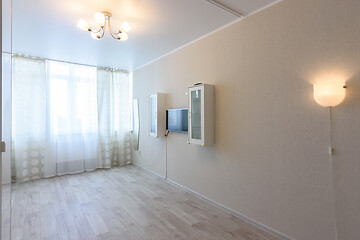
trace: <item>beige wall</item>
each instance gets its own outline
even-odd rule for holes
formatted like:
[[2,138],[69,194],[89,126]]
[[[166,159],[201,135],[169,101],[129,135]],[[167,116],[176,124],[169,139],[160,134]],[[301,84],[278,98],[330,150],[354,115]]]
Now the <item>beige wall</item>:
[[148,94],[152,92],[166,92],[167,108],[187,107],[186,88],[197,82],[215,84],[216,104],[215,146],[209,147],[187,145],[187,134],[173,133],[167,138],[168,178],[271,228],[298,240],[330,240],[334,238],[329,166],[328,143],[329,139],[328,122],[328,110],[316,104],[312,96],[312,83],[327,76],[342,78],[348,82],[347,99],[339,106],[333,109],[333,138],[336,155],[336,189],[338,196],[339,217],[341,224],[341,239],[360,239],[360,75],[360,0],[285,0],[278,4],[232,25],[134,72],[134,98],[139,98],[141,123],[140,154],[136,154],[136,163],[163,176],[165,175],[165,139],[148,138]]

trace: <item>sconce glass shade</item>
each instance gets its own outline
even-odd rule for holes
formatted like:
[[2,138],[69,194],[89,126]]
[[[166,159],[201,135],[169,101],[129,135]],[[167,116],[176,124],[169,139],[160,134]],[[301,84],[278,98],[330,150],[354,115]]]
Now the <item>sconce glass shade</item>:
[[105,24],[105,16],[104,14],[99,12],[99,13],[94,14],[94,16],[96,23],[100,25],[102,28]]
[[335,106],[341,103],[344,99],[346,94],[344,86],[345,86],[345,82],[321,82],[314,85],[314,98],[317,103],[322,106],[326,107],[330,107]]
[[131,29],[130,25],[129,25],[126,21],[122,23],[120,27],[120,31],[124,33],[126,33],[130,31]]
[[88,31],[89,27],[89,26],[85,20],[84,19],[80,19],[77,25],[79,28],[85,31]]

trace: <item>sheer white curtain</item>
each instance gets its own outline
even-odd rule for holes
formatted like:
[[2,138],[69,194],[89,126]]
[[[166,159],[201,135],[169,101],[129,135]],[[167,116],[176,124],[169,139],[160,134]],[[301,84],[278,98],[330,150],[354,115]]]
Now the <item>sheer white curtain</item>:
[[118,71],[97,70],[97,68],[52,61],[45,61],[16,57],[13,61],[13,131],[12,140],[13,160],[15,164],[17,181],[24,181],[39,178],[93,170],[97,168],[107,168],[131,163],[130,121],[131,117],[130,82],[128,74]]
[[98,167],[98,141],[97,102],[96,73],[96,68],[72,64],[49,61],[47,63],[48,114],[47,129],[47,150],[48,156],[45,161],[44,175],[46,177],[93,170]]
[[15,172],[17,181],[25,181],[44,177],[43,168],[43,162],[45,154],[46,130],[46,93],[45,62],[41,60],[27,59],[25,58],[13,57],[13,83],[12,87],[13,91],[12,118],[12,157],[15,168]]
[[99,136],[100,148],[100,154],[99,156],[101,167],[108,168],[112,166],[120,166],[126,164],[130,164],[132,159],[131,152],[130,132],[131,116],[130,82],[128,73],[124,73],[119,71],[112,71],[99,69],[97,75],[98,101]]

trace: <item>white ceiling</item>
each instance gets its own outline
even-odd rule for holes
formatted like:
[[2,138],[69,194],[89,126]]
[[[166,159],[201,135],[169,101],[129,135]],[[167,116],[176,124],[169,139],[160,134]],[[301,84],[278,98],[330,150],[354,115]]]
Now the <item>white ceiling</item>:
[[[192,41],[236,20],[237,17],[203,0],[33,0],[29,1],[21,0],[12,0],[13,21],[12,26],[12,43],[13,52],[22,54],[91,65],[113,67],[130,71],[138,68]],[[132,29],[129,33],[129,39],[125,42],[116,41],[107,34],[100,40],[94,40],[85,32],[76,27],[77,21],[82,17],[90,23],[94,23],[93,14],[105,10],[112,13],[112,26],[118,26],[125,20],[131,25]],[[245,15],[249,15],[280,0],[220,0],[223,4],[240,12]],[[3,0],[3,27],[5,31],[10,29],[9,0]],[[9,34],[4,33],[4,51],[9,51]]]

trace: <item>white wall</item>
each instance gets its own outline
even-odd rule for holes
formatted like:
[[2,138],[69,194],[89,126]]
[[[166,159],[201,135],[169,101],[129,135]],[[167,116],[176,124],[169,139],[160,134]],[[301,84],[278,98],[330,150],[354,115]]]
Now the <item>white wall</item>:
[[[2,106],[2,141],[6,141],[6,152],[2,154],[2,183],[7,184],[11,182],[11,152],[10,148],[11,140],[11,58],[9,54],[2,54]],[[2,34],[2,51],[9,53],[11,52],[11,12],[11,0],[2,0],[2,14],[1,18]]]
[[324,79],[328,76],[346,80],[348,86],[346,99],[341,105],[333,109],[333,137],[336,156],[335,177],[336,189],[338,196],[339,218],[341,222],[341,239],[360,239],[360,94],[360,27],[360,0],[302,0],[287,0],[230,26],[134,72],[134,98],[139,98],[140,110],[140,153],[135,155],[137,164],[165,176],[165,139],[148,138],[148,94],[152,92],[167,92],[167,109],[187,106],[186,88],[197,82],[215,84],[216,106],[215,146],[203,147],[186,144],[186,134],[171,133],[167,140],[168,178],[269,227],[298,240],[334,240],[333,217],[329,169],[328,140],[328,110],[316,104],[312,95],[312,86],[315,81]]
[[2,141],[5,141],[6,145],[6,152],[2,154],[2,184],[7,184],[11,182],[11,55],[6,53],[2,54]]
[[11,1],[13,0],[2,0],[2,23],[1,21],[2,27],[2,51],[6,52],[10,52],[11,50],[11,40],[12,42],[11,35],[11,11],[12,13],[11,6]]
[[[2,79],[1,75],[2,71],[2,67],[0,65],[0,102],[2,105],[2,93],[1,95],[2,87]],[[0,205],[2,208],[2,186],[0,183]],[[0,235],[2,235],[2,215],[1,213],[0,220]],[[2,49],[2,26],[0,28],[0,38],[1,36],[0,45]],[[2,3],[1,1],[0,11],[1,25],[2,25]],[[0,175],[2,175],[2,170],[0,165]],[[2,129],[0,129],[0,136],[2,136]],[[2,157],[0,152],[0,161],[2,161]],[[2,57],[1,55],[0,60],[2,63]],[[2,120],[0,117],[0,124]],[[2,179],[2,176],[1,177]]]

